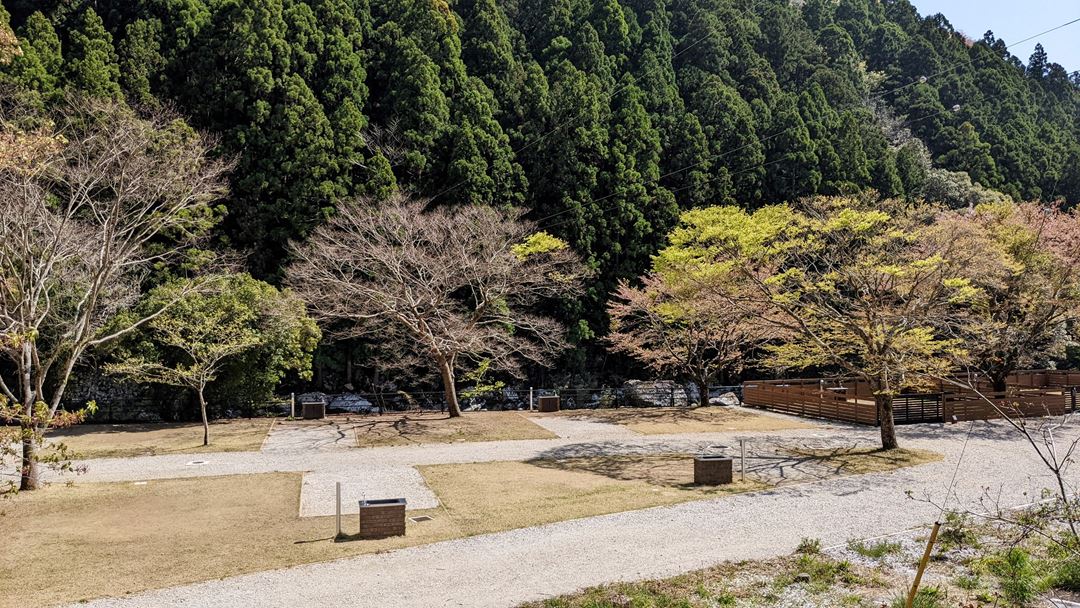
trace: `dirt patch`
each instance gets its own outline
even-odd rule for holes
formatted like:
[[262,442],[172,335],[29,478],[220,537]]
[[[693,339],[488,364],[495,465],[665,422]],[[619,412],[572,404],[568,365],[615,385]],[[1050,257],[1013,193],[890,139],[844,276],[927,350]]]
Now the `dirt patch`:
[[255,418],[217,421],[210,423],[210,446],[202,446],[203,428],[201,423],[88,424],[49,431],[47,438],[52,444],[63,443],[80,458],[90,459],[95,458],[128,457],[161,454],[244,451],[258,451],[273,422],[271,418]]
[[398,445],[537,439],[554,439],[556,435],[534,423],[526,417],[516,412],[466,412],[461,417],[453,418],[441,413],[390,413],[359,418],[352,420],[359,447],[374,447]]
[[583,410],[567,410],[553,415],[623,425],[636,432],[647,435],[744,431],[767,431],[814,428],[814,423],[773,416],[720,406],[702,407],[626,408]]

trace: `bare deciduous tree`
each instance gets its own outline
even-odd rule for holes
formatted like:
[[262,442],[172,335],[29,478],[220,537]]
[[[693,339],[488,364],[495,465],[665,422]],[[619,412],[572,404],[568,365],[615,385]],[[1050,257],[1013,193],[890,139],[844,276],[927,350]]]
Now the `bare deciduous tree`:
[[289,267],[288,282],[307,302],[314,315],[331,325],[340,337],[373,336],[392,352],[423,357],[439,369],[451,417],[460,415],[455,383],[456,369],[466,359],[490,359],[495,368],[514,372],[524,360],[541,363],[564,346],[564,329],[558,321],[537,311],[538,304],[578,292],[584,268],[566,244],[522,220],[520,212],[483,206],[441,207],[426,212],[424,203],[399,193],[384,201],[359,200],[341,205],[336,216],[313,233],[306,244],[294,246],[296,261]]
[[658,373],[681,376],[693,382],[698,388],[700,405],[708,405],[708,385],[719,373],[738,373],[742,368],[747,353],[760,346],[776,334],[771,324],[761,319],[765,313],[764,306],[752,307],[732,304],[731,300],[715,296],[713,291],[692,284],[677,288],[661,275],[651,274],[644,277],[641,289],[622,282],[608,306],[612,329],[607,339],[614,350],[631,356],[641,361]]
[[73,367],[86,350],[113,341],[159,314],[162,308],[120,324],[111,324],[118,311],[131,305],[139,296],[139,282],[154,263],[164,262],[180,252],[184,244],[211,224],[214,213],[209,204],[224,195],[227,163],[207,159],[208,143],[178,119],[164,114],[142,118],[114,102],[71,99],[53,123],[20,115],[0,116],[0,240],[0,355],[8,364],[0,368],[0,394],[7,403],[3,417],[19,419],[21,451],[20,489],[27,490],[38,487],[38,447],[45,432],[56,419]]

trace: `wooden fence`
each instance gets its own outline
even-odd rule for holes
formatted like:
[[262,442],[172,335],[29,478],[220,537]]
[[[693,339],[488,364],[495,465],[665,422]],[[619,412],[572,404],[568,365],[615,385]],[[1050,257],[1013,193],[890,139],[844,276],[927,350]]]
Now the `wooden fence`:
[[[1001,417],[1000,411],[1012,416],[1037,416],[1060,415],[1077,410],[1077,387],[1080,383],[1080,372],[1059,372],[1055,370],[1026,370],[1012,375],[1007,392],[989,392],[991,388],[978,382],[978,388],[993,405],[972,391],[967,391],[941,383],[937,391],[896,395],[893,400],[894,420],[898,425],[926,422],[957,422],[976,419],[992,419]],[[880,422],[872,391],[865,381],[817,379],[793,379],[748,382],[743,385],[743,400],[747,405],[782,413],[861,424],[876,425]]]
[[851,390],[852,396],[848,395],[849,388],[842,386],[829,386],[817,379],[799,379],[779,381],[749,382],[743,384],[743,401],[748,405],[782,413],[864,424],[877,425],[878,419],[872,393],[867,397],[858,395],[855,390]]

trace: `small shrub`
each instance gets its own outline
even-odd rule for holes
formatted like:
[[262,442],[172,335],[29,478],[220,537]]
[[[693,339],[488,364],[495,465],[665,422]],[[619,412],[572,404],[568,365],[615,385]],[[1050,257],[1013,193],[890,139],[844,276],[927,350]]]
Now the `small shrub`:
[[803,537],[796,549],[796,553],[804,555],[815,555],[820,553],[822,548],[821,539]]
[[981,580],[977,574],[971,575],[959,575],[954,581],[954,583],[958,588],[970,591],[978,589],[981,585]]
[[967,514],[953,513],[946,513],[945,521],[938,537],[938,545],[941,552],[968,547],[978,547],[978,535],[971,529]]
[[1053,572],[1051,579],[1051,585],[1056,588],[1076,592],[1080,592],[1080,559],[1074,558],[1070,558],[1058,563]]
[[989,559],[987,564],[991,572],[998,577],[1001,590],[1005,598],[1018,605],[1025,605],[1031,602],[1040,592],[1040,584],[1031,558],[1027,551],[1014,547]]
[[813,593],[819,593],[827,590],[839,581],[851,584],[857,583],[859,579],[852,570],[851,563],[845,560],[838,561],[822,556],[802,554],[796,561],[790,571],[774,580],[774,585],[781,588],[793,584],[799,574],[807,574],[810,578],[807,589]]
[[883,540],[875,542],[867,543],[860,541],[851,541],[848,545],[849,549],[858,554],[864,557],[878,559],[890,554],[899,553],[902,549],[901,543],[892,541]]
[[[933,586],[924,586],[917,591],[912,604],[913,608],[942,608],[946,605],[945,602],[946,597],[944,593],[940,588]],[[892,608],[906,608],[907,594],[906,591],[894,597],[890,605]]]

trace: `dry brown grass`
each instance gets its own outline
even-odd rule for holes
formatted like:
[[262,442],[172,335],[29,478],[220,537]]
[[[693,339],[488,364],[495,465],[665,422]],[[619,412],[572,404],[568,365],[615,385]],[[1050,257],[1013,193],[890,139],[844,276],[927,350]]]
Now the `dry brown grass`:
[[[0,559],[0,570],[13,576],[0,576],[0,608],[53,605],[104,596],[110,596],[293,565],[437,541],[461,535],[445,517],[421,524],[409,523],[406,537],[376,541],[331,543],[334,526],[333,517],[299,518],[300,473],[274,474],[151,481],[144,485],[128,483],[53,485],[43,490],[21,494],[0,506],[7,513],[0,521],[5,530]],[[347,530],[356,528],[355,515],[346,519]],[[409,515],[431,513],[417,510]]]
[[[144,486],[128,483],[53,485],[40,491],[23,493],[1,506],[6,512],[0,521],[5,530],[4,550],[0,552],[0,571],[19,574],[0,578],[0,608],[53,605],[271,569],[405,547],[581,517],[643,508],[760,488],[761,484],[736,484],[719,488],[686,488],[672,475],[626,474],[619,480],[569,465],[565,469],[518,462],[499,462],[470,465],[421,466],[421,471],[444,505],[438,509],[410,511],[409,516],[430,515],[434,520],[421,523],[407,522],[407,536],[377,541],[331,542],[333,517],[299,518],[300,474],[288,473],[148,481]],[[356,515],[346,517],[346,532],[356,529]]]
[[636,432],[647,435],[742,431],[771,431],[789,429],[813,428],[816,424],[718,406],[703,407],[633,408],[600,409],[583,411],[579,410],[568,410],[553,414],[540,414],[562,416],[623,425]]
[[554,522],[671,504],[765,488],[765,484],[749,481],[714,487],[692,487],[692,457],[679,455],[603,457],[609,462],[601,465],[598,458],[577,458],[558,461],[498,462],[422,466],[418,468],[444,505],[444,517],[451,519],[464,533],[474,534],[546,524]]
[[829,468],[837,475],[852,475],[885,472],[905,467],[909,467],[943,460],[943,454],[934,451],[914,449],[903,449],[883,450],[879,448],[831,448],[825,449],[793,448],[784,450],[786,454],[799,459],[812,459]]
[[254,418],[217,421],[210,423],[210,446],[202,446],[203,428],[200,423],[86,424],[50,431],[46,437],[54,443],[63,443],[80,458],[128,457],[159,454],[182,453],[246,451],[258,451],[274,420],[267,418]]
[[444,443],[557,438],[556,435],[534,423],[526,417],[516,412],[467,412],[457,418],[451,418],[444,413],[392,413],[363,417],[354,421],[357,442],[360,447],[371,447],[433,443]]

